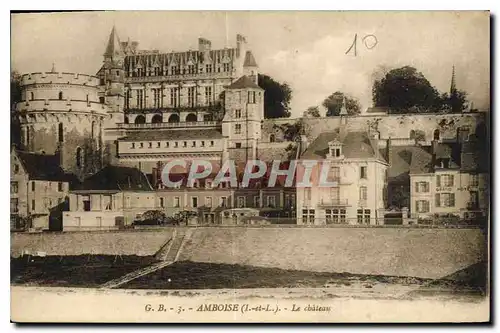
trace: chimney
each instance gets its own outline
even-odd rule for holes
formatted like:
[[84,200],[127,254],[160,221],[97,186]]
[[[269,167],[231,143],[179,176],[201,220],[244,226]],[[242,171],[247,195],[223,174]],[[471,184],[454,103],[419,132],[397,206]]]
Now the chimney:
[[203,38],[199,38],[198,41],[198,48],[200,52],[206,52],[211,50],[211,41],[210,41],[207,39]]
[[237,45],[237,49],[240,50],[240,56],[244,56],[245,54],[242,52],[241,51],[244,46],[246,43],[246,39],[243,35],[239,34],[237,34],[236,39]]
[[392,140],[390,136],[387,140],[386,152],[387,160],[387,161],[390,167],[392,164]]

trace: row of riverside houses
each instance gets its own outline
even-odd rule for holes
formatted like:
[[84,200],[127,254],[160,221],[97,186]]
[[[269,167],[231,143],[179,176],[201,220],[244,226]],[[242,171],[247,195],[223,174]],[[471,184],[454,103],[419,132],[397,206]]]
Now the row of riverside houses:
[[[11,229],[59,230],[114,229],[128,227],[150,213],[159,211],[167,216],[187,216],[183,223],[209,225],[243,225],[257,223],[328,224],[385,224],[390,222],[386,217],[398,211],[397,223],[425,223],[436,214],[455,214],[463,218],[486,214],[489,206],[488,136],[488,112],[465,112],[461,114],[399,116],[380,111],[349,117],[344,106],[340,116],[327,119],[308,119],[310,127],[300,142],[281,140],[279,134],[268,130],[269,119],[264,120],[264,92],[258,85],[258,66],[245,38],[238,34],[235,48],[212,50],[210,41],[200,37],[198,51],[163,53],[139,50],[137,42],[122,43],[113,27],[104,55],[104,64],[95,76],[75,73],[47,72],[22,75],[22,101],[16,105],[16,114],[21,125],[21,145],[11,151]],[[228,160],[240,162],[258,158],[268,163],[286,156],[290,146],[297,148],[293,158],[299,160],[316,160],[330,165],[329,179],[337,183],[329,188],[307,188],[285,187],[282,177],[273,188],[267,187],[265,179],[248,187],[212,186],[213,175],[191,187],[164,188],[160,177],[162,166],[170,160],[206,160],[221,165]],[[436,124],[438,117],[441,128],[431,141],[417,139],[413,130],[391,135],[396,123]],[[379,128],[376,132],[368,122],[373,116]],[[173,177],[183,178],[185,174],[178,172]]]

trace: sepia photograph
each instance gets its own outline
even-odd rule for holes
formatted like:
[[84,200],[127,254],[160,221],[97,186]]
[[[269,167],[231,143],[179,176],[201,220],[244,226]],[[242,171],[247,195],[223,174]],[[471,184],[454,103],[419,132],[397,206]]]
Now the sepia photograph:
[[10,70],[10,273],[11,321],[15,323],[483,323],[490,322],[490,151],[490,22],[490,11],[159,11],[11,12]]

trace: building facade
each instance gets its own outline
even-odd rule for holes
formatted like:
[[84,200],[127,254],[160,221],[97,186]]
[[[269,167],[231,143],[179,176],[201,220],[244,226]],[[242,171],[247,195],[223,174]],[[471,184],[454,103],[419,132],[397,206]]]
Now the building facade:
[[59,162],[59,156],[53,155],[45,155],[25,152],[12,149],[11,154],[11,176],[10,189],[11,197],[10,201],[11,209],[11,230],[25,230],[29,229],[38,230],[60,229],[62,222],[61,212],[67,208],[70,183],[74,182],[73,177],[65,172],[58,166]]
[[[371,138],[366,132],[350,132],[346,133],[339,129],[338,131],[320,134],[307,148],[301,157],[300,163],[304,164],[313,161],[319,162],[312,170],[311,186],[297,186],[297,224],[361,224],[370,225],[383,224],[383,217],[380,213],[385,207],[386,171],[389,166],[380,153],[376,139]],[[297,180],[301,180],[299,174]]]
[[[258,83],[259,67],[245,37],[237,34],[234,47],[213,48],[210,41],[204,38],[198,39],[198,49],[178,52],[161,52],[157,50],[141,50],[137,41],[121,41],[114,27],[104,48],[102,65],[95,76],[52,71],[22,75],[22,100],[15,108],[21,127],[21,150],[32,154],[56,156],[63,174],[76,175],[81,186],[69,188],[70,212],[64,216],[70,229],[85,225],[84,214],[94,214],[88,227],[116,227],[118,223],[131,224],[138,214],[152,209],[165,211],[169,216],[184,210],[197,211],[199,223],[241,223],[243,214],[296,219],[298,224],[381,224],[384,210],[392,207],[409,209],[412,214],[432,214],[472,206],[471,202],[477,202],[481,211],[487,208],[489,171],[474,169],[465,165],[460,157],[457,168],[426,167],[419,162],[432,157],[432,141],[445,145],[473,135],[478,142],[488,142],[488,113],[466,111],[458,114],[430,114],[392,115],[385,109],[375,108],[357,116],[348,116],[344,106],[339,117],[292,119],[264,119],[264,91]],[[298,188],[281,185],[271,188],[259,185],[253,188],[214,188],[205,184],[195,187],[166,188],[161,179],[162,167],[172,160],[192,161],[205,160],[220,167],[227,159],[239,162],[256,159],[268,162],[295,158],[317,160],[319,165],[327,163],[338,185],[327,188]],[[146,181],[141,188],[127,188],[128,181],[122,179],[115,185],[104,188],[87,181],[109,167],[137,170]],[[78,202],[105,202],[111,194],[111,211],[98,206],[86,211]],[[447,182],[448,173],[454,173],[454,186],[437,186],[440,172]],[[303,138],[301,143],[288,130],[300,124]],[[480,184],[477,195],[471,190],[463,190],[465,182],[476,183]],[[27,210],[29,198],[18,199],[17,211]],[[127,197],[139,197],[135,207],[126,207]],[[452,199],[451,192],[455,192],[456,206],[452,209],[447,206]],[[319,169],[314,169],[315,177],[319,177]]]

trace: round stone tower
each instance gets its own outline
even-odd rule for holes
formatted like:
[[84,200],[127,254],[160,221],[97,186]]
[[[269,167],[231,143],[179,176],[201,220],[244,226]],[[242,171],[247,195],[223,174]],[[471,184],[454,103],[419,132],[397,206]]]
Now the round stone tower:
[[99,102],[98,93],[99,81],[97,77],[84,74],[53,72],[24,74],[21,79],[22,91],[22,100],[17,105],[17,113],[21,126],[21,147],[25,150],[30,152],[59,155],[61,167],[68,172],[73,173],[81,179],[99,170],[102,166],[102,139],[103,125],[107,112],[107,106]]

